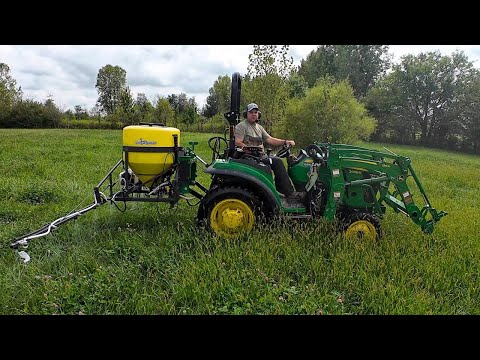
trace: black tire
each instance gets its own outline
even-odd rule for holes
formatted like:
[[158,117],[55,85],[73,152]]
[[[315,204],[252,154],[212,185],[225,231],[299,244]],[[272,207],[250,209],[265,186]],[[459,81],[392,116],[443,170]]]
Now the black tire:
[[326,156],[326,149],[315,144],[311,144],[306,147],[305,150],[310,157],[315,158],[316,158],[316,154],[319,154],[324,160]]
[[[256,195],[247,189],[237,185],[225,185],[214,189],[208,193],[202,200],[199,207],[197,218],[198,224],[205,226],[219,236],[226,238],[233,238],[251,230],[254,225],[261,219],[261,203]],[[227,215],[222,215],[227,211]]]
[[382,231],[379,218],[371,213],[362,211],[355,211],[357,212],[352,212],[342,217],[340,224],[341,230],[345,238],[353,239],[357,239],[360,241],[367,239],[375,241],[381,239],[382,235]]

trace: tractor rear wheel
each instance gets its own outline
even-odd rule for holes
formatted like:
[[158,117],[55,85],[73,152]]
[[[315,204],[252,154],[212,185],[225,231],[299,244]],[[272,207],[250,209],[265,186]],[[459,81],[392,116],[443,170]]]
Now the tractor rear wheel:
[[375,241],[381,238],[381,228],[379,219],[374,215],[370,213],[366,212],[353,212],[348,215],[344,218],[342,222],[342,226],[345,238],[353,240],[366,241]]
[[252,230],[258,218],[259,212],[259,200],[253,193],[246,189],[238,186],[223,186],[208,193],[202,201],[198,220],[202,222],[206,223],[207,227],[219,236],[226,238],[234,238]]

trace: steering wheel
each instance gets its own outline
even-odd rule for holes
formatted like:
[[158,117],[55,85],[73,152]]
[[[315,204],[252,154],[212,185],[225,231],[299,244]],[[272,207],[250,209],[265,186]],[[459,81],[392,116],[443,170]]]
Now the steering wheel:
[[[221,157],[224,155],[220,153],[220,151],[223,143],[225,144],[225,148],[228,148],[228,143],[226,139],[222,137],[213,137],[208,140],[208,144],[210,148],[212,151],[212,159],[211,163],[213,163],[216,159]],[[213,140],[215,142],[212,144]]]
[[289,156],[290,154],[291,145],[283,145],[281,149],[277,152],[275,156],[278,157],[283,158]]
[[327,159],[326,158],[327,150],[324,146],[321,147],[315,144],[311,144],[306,147],[305,150],[308,155],[314,159],[318,159],[320,158],[323,160]]

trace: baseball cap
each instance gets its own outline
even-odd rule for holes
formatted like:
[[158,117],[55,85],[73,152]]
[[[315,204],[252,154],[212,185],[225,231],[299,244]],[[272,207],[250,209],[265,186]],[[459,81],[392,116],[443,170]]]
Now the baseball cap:
[[254,103],[251,103],[247,105],[247,110],[248,112],[254,109],[260,110],[259,109],[258,105]]

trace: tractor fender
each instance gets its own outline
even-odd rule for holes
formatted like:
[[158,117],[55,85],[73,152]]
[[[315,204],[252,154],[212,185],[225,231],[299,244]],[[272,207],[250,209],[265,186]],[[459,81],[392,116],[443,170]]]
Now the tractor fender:
[[226,176],[230,176],[235,178],[239,178],[245,180],[253,185],[255,189],[260,190],[260,192],[263,196],[263,199],[273,211],[276,214],[279,210],[279,204],[275,195],[271,189],[264,183],[257,178],[249,174],[234,170],[222,169],[217,169],[209,167],[204,171],[212,175]]

